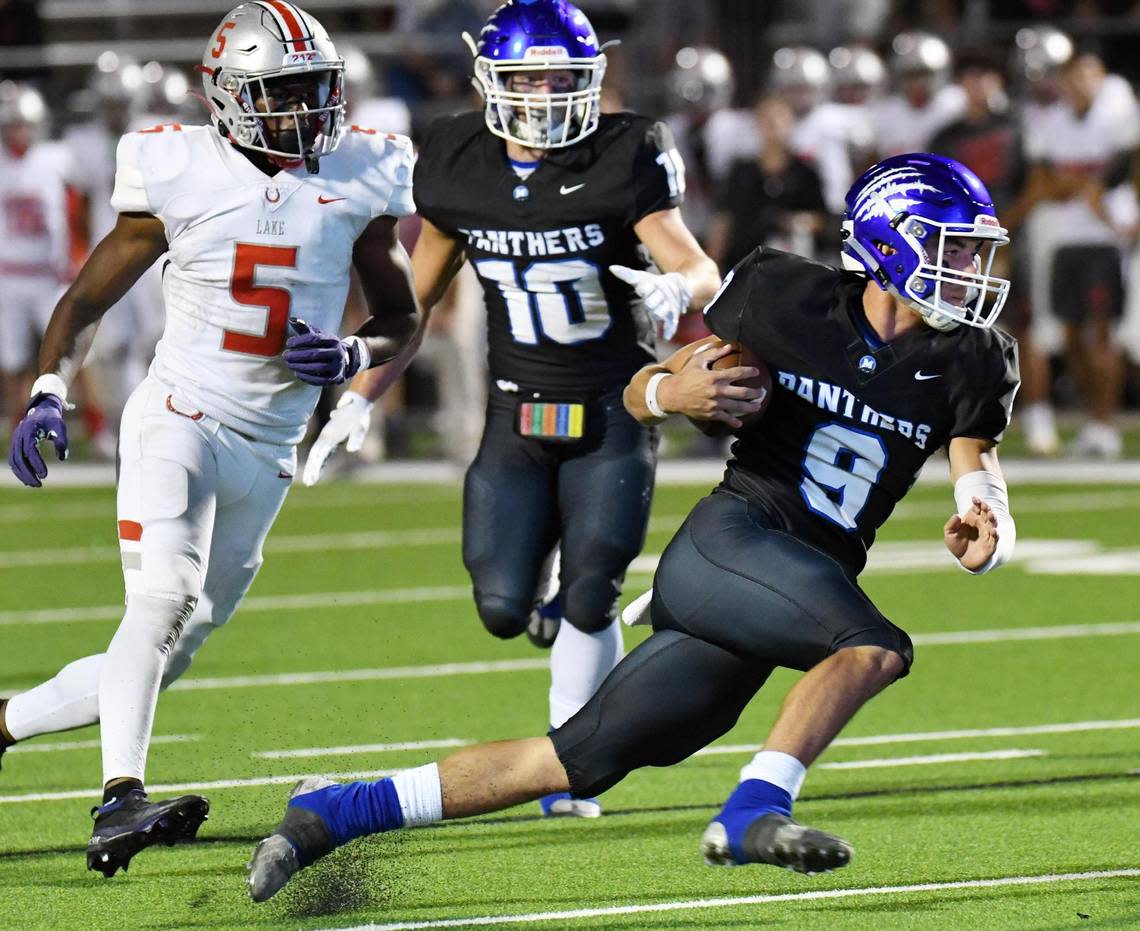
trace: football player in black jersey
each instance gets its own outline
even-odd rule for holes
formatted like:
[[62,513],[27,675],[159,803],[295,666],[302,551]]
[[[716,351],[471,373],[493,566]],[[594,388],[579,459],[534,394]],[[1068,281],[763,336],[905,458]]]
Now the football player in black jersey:
[[[684,190],[683,166],[666,125],[630,113],[600,114],[600,94],[606,59],[584,14],[563,0],[512,0],[494,12],[475,47],[475,76],[487,108],[435,122],[423,139],[414,178],[415,200],[424,225],[412,257],[416,288],[426,313],[465,259],[471,262],[485,291],[491,385],[483,439],[464,488],[463,551],[481,621],[498,638],[523,634],[536,606],[543,562],[561,542],[561,625],[551,650],[550,725],[559,727],[585,703],[623,654],[616,608],[625,571],[644,543],[654,478],[657,429],[639,425],[622,406],[621,391],[639,368],[652,360],[656,326],[670,339],[684,310],[705,305],[720,284],[719,272],[688,231],[678,209]],[[324,455],[347,437],[391,379],[392,370],[355,382],[322,435]],[[545,813],[597,815],[595,800],[543,799]]]
[[[853,853],[847,841],[791,820],[792,804],[812,763],[864,702],[909,671],[913,649],[908,635],[881,614],[856,583],[875,533],[936,450],[947,447],[957,509],[942,528],[946,547],[966,572],[981,574],[1010,559],[1016,533],[995,451],[1019,383],[1015,342],[992,327],[1010,284],[990,274],[994,249],[1008,242],[984,186],[967,167],[934,155],[902,155],[869,168],[847,195],[843,272],[777,251],[758,249],[736,267],[705,314],[714,335],[750,347],[774,374],[774,395],[763,416],[744,427],[741,416],[756,409],[754,397],[730,393],[708,362],[726,350],[698,353],[693,345],[637,373],[624,393],[628,409],[645,424],[670,412],[726,423],[739,432],[721,487],[697,504],[662,556],[648,613],[655,632],[620,663],[582,710],[549,736],[469,747],[441,761],[376,782],[340,786],[309,780],[298,787],[277,830],[255,850],[249,889],[256,900],[270,896],[298,869],[361,834],[494,811],[560,790],[583,797],[604,791],[637,767],[677,763],[725,733],[777,665],[806,671],[787,696],[765,746],[741,772],[741,782],[702,836],[701,850],[710,865],[769,863],[808,873],[845,866]],[[750,367],[725,370],[733,377],[758,374]]]

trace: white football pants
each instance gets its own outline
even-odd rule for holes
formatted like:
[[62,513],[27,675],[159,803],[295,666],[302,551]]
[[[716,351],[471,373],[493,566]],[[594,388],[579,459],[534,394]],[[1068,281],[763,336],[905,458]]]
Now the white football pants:
[[10,700],[5,723],[16,739],[101,722],[105,780],[123,777],[142,779],[157,693],[183,674],[208,636],[230,619],[262,564],[262,544],[284,500],[297,464],[295,447],[253,441],[180,402],[177,392],[148,376],[131,395],[122,418],[117,511],[128,610],[106,654],[73,662],[48,682]]

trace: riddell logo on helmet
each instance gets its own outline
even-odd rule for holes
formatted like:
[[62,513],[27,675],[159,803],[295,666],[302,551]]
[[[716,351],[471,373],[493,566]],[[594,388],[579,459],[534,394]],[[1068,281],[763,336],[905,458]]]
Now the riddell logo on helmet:
[[565,59],[569,57],[566,49],[560,46],[536,46],[528,48],[524,56],[527,59]]
[[284,67],[301,64],[309,63],[321,60],[321,56],[320,52],[314,51],[307,51],[305,52],[293,52],[285,55],[282,63]]
[[1000,222],[996,217],[989,215],[978,215],[975,219],[975,225],[990,226],[997,228],[1000,227]]

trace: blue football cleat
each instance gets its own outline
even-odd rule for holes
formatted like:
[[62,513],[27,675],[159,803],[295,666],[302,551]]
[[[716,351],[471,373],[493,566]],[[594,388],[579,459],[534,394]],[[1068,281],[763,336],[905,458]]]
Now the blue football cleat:
[[799,824],[787,815],[771,811],[762,813],[751,819],[739,817],[742,812],[723,812],[707,826],[701,841],[701,851],[706,864],[712,866],[734,866],[752,863],[764,863],[811,875],[820,872],[828,872],[848,865],[853,854],[852,846],[839,837]]
[[599,801],[595,798],[587,798],[581,799],[572,797],[569,793],[562,792],[549,794],[538,799],[544,818],[563,817],[596,818],[601,816],[602,808]]
[[208,818],[209,802],[201,796],[189,795],[152,804],[143,790],[133,788],[122,797],[92,809],[95,825],[86,853],[88,869],[100,872],[109,879],[120,868],[126,871],[132,858],[143,849],[160,843],[170,846],[178,842],[193,840],[201,824]]
[[310,777],[299,781],[290,794],[285,815],[273,834],[261,841],[255,849],[248,865],[248,890],[253,902],[265,902],[283,888],[296,873],[332,851],[336,846],[328,826],[319,814],[309,808],[293,804],[295,800],[339,784],[321,777]]

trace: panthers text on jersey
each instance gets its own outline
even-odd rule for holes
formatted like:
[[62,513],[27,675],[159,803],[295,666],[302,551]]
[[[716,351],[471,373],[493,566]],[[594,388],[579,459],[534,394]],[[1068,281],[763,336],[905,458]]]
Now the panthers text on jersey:
[[310,175],[303,166],[282,169],[271,178],[257,168],[213,128],[170,125],[128,134],[119,143],[113,205],[119,213],[151,213],[163,222],[170,247],[162,279],[167,322],[150,373],[177,390],[178,399],[250,438],[279,444],[299,442],[321,390],[299,381],[280,358],[292,316],[332,333],[339,330],[346,298],[354,243],[372,219],[385,215],[400,217],[412,213],[413,152],[407,138],[354,126],[334,153],[320,159],[320,174]]
[[481,111],[436,121],[424,139],[415,171],[415,198],[420,214],[445,233],[460,238],[484,289],[487,310],[490,377],[535,390],[581,395],[604,392],[622,384],[653,356],[653,324],[633,290],[607,271],[610,264],[647,268],[632,227],[647,215],[680,205],[684,188],[683,166],[667,126],[632,114],[603,115],[597,131],[576,146],[549,152],[534,172],[523,180],[510,166],[503,141],[488,131]]
[[722,487],[757,501],[794,535],[832,555],[854,573],[861,571],[877,530],[913,484],[926,460],[955,436],[1000,440],[1019,383],[1015,342],[1002,332],[965,326],[943,333],[922,324],[885,345],[872,338],[862,312],[862,296],[868,280],[864,274],[841,271],[775,250],[759,249],[736,266],[706,313],[706,324],[720,338],[741,341],[766,362],[773,376],[774,396],[764,416],[738,435]]

